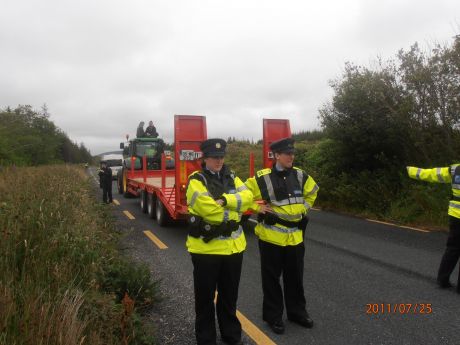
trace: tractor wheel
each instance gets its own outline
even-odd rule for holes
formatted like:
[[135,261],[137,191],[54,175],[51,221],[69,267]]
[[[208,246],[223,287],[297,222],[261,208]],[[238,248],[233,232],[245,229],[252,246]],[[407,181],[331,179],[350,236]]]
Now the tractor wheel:
[[128,185],[127,176],[127,172],[123,169],[122,179],[122,183],[123,195],[125,198],[132,198],[133,196],[132,194],[128,192]]

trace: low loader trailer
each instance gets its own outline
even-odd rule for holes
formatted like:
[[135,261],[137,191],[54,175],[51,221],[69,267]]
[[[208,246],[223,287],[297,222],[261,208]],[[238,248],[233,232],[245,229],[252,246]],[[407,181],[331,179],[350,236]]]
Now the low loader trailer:
[[[188,212],[186,197],[186,191],[188,176],[193,172],[201,169],[202,155],[200,148],[201,142],[207,139],[206,117],[194,115],[174,115],[174,167],[167,163],[163,139],[153,138],[139,138],[131,140],[127,147],[122,142],[119,147],[123,149],[125,157],[121,172],[118,176],[118,191],[126,197],[139,197],[139,202],[142,212],[147,213],[150,218],[155,219],[160,226],[166,226],[172,221],[186,219]],[[289,120],[279,119],[263,119],[263,168],[271,167],[273,155],[269,148],[271,143],[282,138],[291,136]],[[254,158],[251,154],[249,162],[250,176],[254,176]]]

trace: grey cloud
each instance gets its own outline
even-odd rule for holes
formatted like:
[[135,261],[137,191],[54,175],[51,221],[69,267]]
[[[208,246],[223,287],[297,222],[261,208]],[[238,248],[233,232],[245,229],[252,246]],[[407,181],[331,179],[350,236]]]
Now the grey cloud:
[[345,60],[367,64],[378,55],[392,58],[399,48],[407,48],[417,40],[449,40],[453,34],[451,24],[459,21],[460,3],[448,0],[435,2],[429,1],[384,2],[359,0],[348,2],[329,0],[315,3],[296,0],[279,1],[207,0],[196,2],[183,0],[83,1],[54,0],[26,1],[4,1],[0,15],[0,76],[0,107],[30,104],[38,109],[46,101],[52,115],[52,120],[74,140],[85,143],[94,153],[117,149],[126,134],[134,135],[138,121],[153,120],[159,132],[170,143],[173,139],[173,114],[207,115],[209,136],[249,138],[259,139],[262,134],[262,117],[290,118],[293,131],[318,128],[317,110],[333,95],[327,81],[340,76]]

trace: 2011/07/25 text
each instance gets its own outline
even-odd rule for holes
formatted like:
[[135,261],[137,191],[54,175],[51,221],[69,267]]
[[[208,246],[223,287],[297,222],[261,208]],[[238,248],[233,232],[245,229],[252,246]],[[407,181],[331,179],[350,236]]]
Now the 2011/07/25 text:
[[366,306],[366,314],[432,314],[432,303],[367,303]]

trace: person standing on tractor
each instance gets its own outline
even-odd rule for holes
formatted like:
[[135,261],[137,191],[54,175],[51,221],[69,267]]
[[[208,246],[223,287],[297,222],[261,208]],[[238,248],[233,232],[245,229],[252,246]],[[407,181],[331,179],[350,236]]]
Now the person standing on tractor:
[[111,203],[113,202],[112,193],[112,171],[110,167],[108,167],[106,162],[105,161],[101,161],[101,167],[98,173],[100,180],[100,188],[102,188],[102,192],[103,202],[106,203]]
[[143,126],[144,128],[144,123],[145,122],[141,121],[138,126],[137,129],[136,133],[136,137],[139,138],[144,137],[145,134],[144,130]]
[[[243,257],[243,253],[246,247],[246,240],[240,223],[242,214],[252,203],[252,194],[244,184],[224,163],[226,143],[223,139],[208,139],[201,143],[200,149],[203,153],[203,159],[202,170],[193,172],[189,177],[186,193],[189,216],[189,233],[186,244],[191,256],[194,269],[193,273],[195,301],[195,334],[198,345],[216,345],[215,315],[217,310],[217,316],[221,337],[224,343],[236,345],[241,343],[241,325],[236,315],[236,308]],[[216,311],[213,302],[217,291]]]
[[[408,166],[407,171],[410,178],[435,183],[451,183],[452,194],[448,209],[449,221],[449,234],[447,240],[446,247],[440,263],[437,275],[437,282],[440,288],[449,288],[453,286],[450,282],[450,277],[460,257],[460,164],[454,164],[450,166],[425,169],[416,167]],[[460,272],[457,283],[457,293],[460,293]]]
[[[258,171],[255,177],[249,178],[245,184],[254,195],[254,203],[250,208],[259,213],[258,223],[254,231],[259,238],[259,247],[261,262],[263,301],[263,319],[275,333],[280,334],[284,333],[283,311],[285,302],[288,319],[306,328],[313,328],[313,322],[306,310],[306,301],[304,293],[303,280],[305,248],[304,241],[304,234],[308,221],[307,214],[316,199],[319,188],[311,176],[304,171],[293,166],[294,154],[294,140],[290,138],[285,138],[272,143],[270,147],[274,155],[274,162],[273,167]],[[282,274],[284,291],[281,287],[280,280]],[[255,203],[263,200],[263,204]]]

